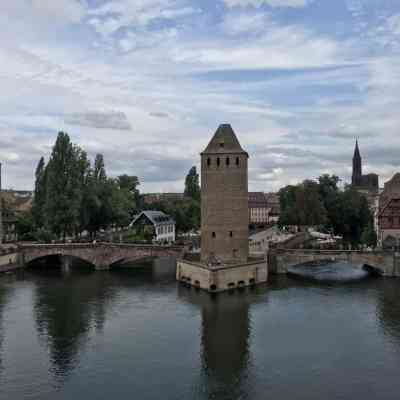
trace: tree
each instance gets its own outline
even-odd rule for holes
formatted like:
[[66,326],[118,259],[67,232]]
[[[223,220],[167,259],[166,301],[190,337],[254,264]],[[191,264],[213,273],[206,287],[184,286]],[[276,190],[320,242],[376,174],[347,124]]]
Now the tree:
[[35,174],[35,185],[33,201],[32,208],[32,215],[33,223],[36,228],[42,228],[45,224],[45,209],[46,201],[47,179],[47,171],[44,158],[42,156],[37,166]]
[[34,223],[33,216],[31,212],[27,212],[22,215],[18,215],[17,218],[15,227],[18,238],[18,240],[25,241],[35,240],[34,233]]
[[377,236],[376,232],[372,223],[369,223],[367,227],[363,230],[361,237],[361,243],[369,247],[374,248],[376,247],[377,243]]
[[[86,152],[78,146],[72,143],[67,133],[59,132],[50,157],[48,164],[41,158],[36,169],[35,194],[33,203],[32,218],[34,222],[31,232],[38,240],[54,239],[71,235],[80,236],[83,231],[88,231],[92,239],[100,229],[106,229],[111,226],[121,227],[128,225],[138,208],[139,200],[139,181],[136,176],[122,175],[115,179],[107,177],[103,154],[97,154],[92,167]],[[29,220],[25,226],[21,220],[20,226],[25,235]]]
[[137,176],[130,176],[125,174],[118,176],[116,182],[119,190],[122,192],[124,199],[130,218],[133,218],[134,215],[138,213],[139,209],[140,199],[140,193],[137,186],[141,185]]
[[296,186],[288,186],[280,190],[280,196],[281,214],[279,222],[279,226],[292,225],[318,226],[325,230],[342,236],[344,242],[356,246],[362,243],[372,246],[376,243],[376,236],[373,226],[373,218],[366,197],[355,190],[351,187],[347,187],[343,190],[338,189],[339,178],[334,175],[323,175],[318,178],[318,182],[307,180]]
[[47,177],[46,200],[45,211],[50,230],[58,236],[62,236],[65,240],[66,235],[75,232],[75,227],[79,225],[80,205],[80,192],[79,179],[78,156],[79,152],[77,148],[73,146],[67,133],[59,132],[56,142],[53,148],[52,153],[47,168]]
[[326,211],[320,197],[318,183],[310,180],[307,180],[296,186],[288,186],[280,190],[281,214],[279,224],[281,226],[287,225],[308,226],[315,226],[324,224],[326,221]]
[[185,188],[184,192],[185,196],[191,198],[196,201],[200,201],[200,197],[201,193],[199,182],[199,175],[195,166],[193,166],[186,177],[185,182]]

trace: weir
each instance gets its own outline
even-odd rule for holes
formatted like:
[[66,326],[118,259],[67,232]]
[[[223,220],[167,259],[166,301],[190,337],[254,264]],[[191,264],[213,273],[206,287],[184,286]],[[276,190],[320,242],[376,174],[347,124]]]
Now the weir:
[[383,251],[333,250],[315,250],[293,249],[281,249],[269,249],[267,257],[268,269],[270,273],[281,274],[286,274],[292,268],[309,263],[318,262],[343,262],[349,264],[365,266],[384,276],[391,277],[400,277],[400,253],[392,251]]

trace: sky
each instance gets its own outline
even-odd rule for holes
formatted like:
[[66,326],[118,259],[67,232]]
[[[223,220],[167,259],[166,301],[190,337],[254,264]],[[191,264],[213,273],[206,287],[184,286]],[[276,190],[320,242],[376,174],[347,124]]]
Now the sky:
[[64,131],[93,158],[96,153],[103,153],[109,177],[123,174],[138,175],[142,192],[183,191],[185,176],[192,165],[199,165],[200,155],[220,123],[231,123],[244,149],[249,152],[249,190],[269,192],[325,173],[336,174],[345,182],[349,182],[355,139],[359,138],[365,172],[379,173],[381,187],[400,167],[400,0],[15,0],[0,2],[0,88],[0,160],[3,164],[3,186],[16,189],[32,189],[34,182],[34,171],[41,155],[48,159],[58,131]]

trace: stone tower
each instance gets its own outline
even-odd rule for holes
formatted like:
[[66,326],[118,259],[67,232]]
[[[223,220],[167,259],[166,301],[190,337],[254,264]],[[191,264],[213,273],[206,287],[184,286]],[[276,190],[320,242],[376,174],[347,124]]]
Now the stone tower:
[[353,166],[352,181],[352,185],[357,187],[362,185],[362,159],[360,153],[358,144],[358,140],[356,140],[356,144],[353,159]]
[[248,153],[243,150],[230,124],[222,124],[217,130],[207,147],[201,155],[201,212],[202,216],[201,235],[201,261],[205,263],[213,263],[220,262],[224,264],[237,264],[247,262],[248,258]]

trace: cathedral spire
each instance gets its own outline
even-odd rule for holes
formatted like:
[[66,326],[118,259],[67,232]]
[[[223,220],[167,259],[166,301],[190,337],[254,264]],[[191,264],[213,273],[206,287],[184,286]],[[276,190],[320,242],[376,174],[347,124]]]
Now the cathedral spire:
[[360,152],[359,150],[358,139],[357,137],[356,142],[354,154],[354,158],[361,158]]
[[352,186],[361,186],[362,182],[362,159],[360,153],[358,142],[358,139],[356,139],[356,143],[354,152],[353,161]]

